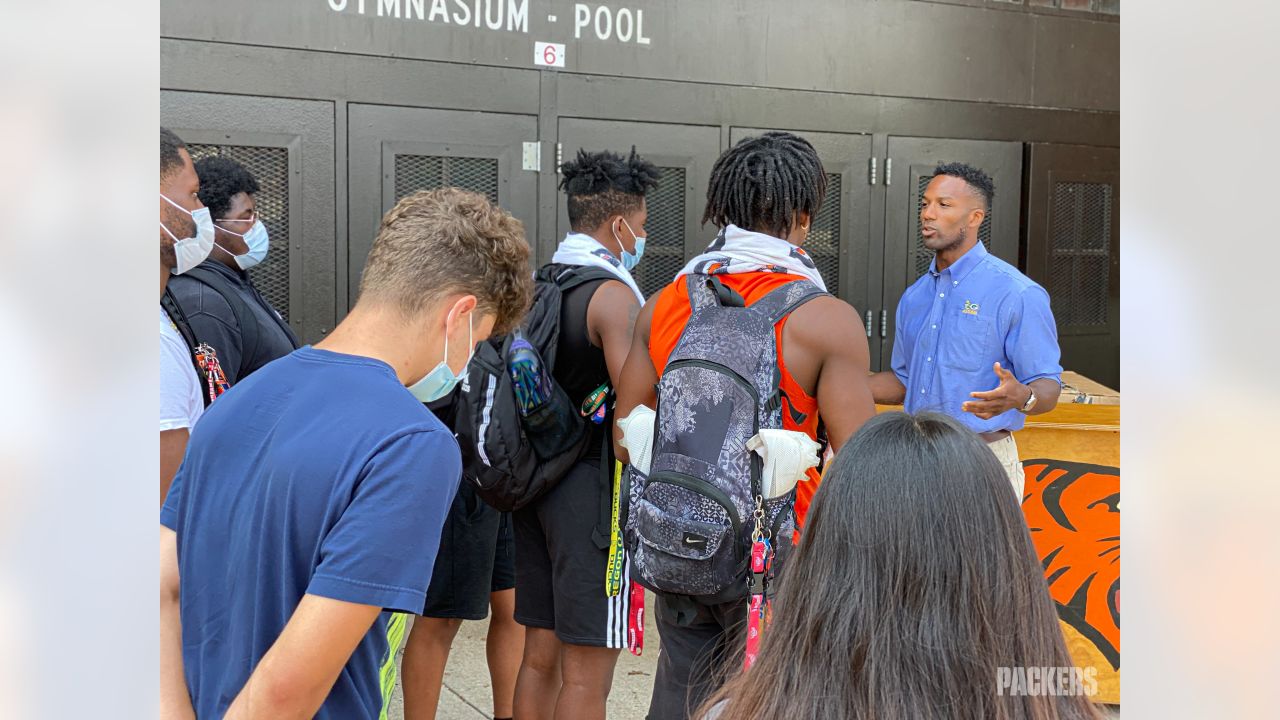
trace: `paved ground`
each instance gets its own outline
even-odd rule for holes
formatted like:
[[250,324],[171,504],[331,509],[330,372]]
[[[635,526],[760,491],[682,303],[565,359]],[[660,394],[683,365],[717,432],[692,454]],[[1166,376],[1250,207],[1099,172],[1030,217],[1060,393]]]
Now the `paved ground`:
[[[455,640],[446,671],[437,720],[479,720],[492,718],[492,698],[485,651],[488,625],[486,621],[464,622]],[[608,719],[613,720],[643,720],[648,707],[658,652],[658,636],[652,620],[653,597],[649,594],[646,601],[645,651],[637,658],[624,650],[620,655],[608,706]],[[389,714],[390,720],[403,720],[401,687],[397,681]]]
[[[492,699],[485,650],[488,621],[464,622],[455,640],[446,671],[437,720],[484,720],[492,717]],[[658,636],[652,620],[653,596],[647,593],[646,608],[645,650],[642,656],[636,657],[625,651],[621,653],[608,706],[608,720],[643,720],[647,709],[658,653]],[[397,681],[389,714],[390,720],[403,720],[403,704],[400,685]],[[1110,720],[1119,720],[1119,708],[1108,708]]]

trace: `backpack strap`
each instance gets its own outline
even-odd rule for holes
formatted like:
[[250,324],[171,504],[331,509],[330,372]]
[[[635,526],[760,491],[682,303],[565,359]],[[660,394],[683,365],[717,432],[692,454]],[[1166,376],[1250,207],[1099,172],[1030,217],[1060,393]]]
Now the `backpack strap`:
[[[611,544],[612,526],[613,475],[612,470],[614,462],[612,443],[612,429],[613,414],[610,409],[604,421],[599,427],[606,428],[601,434],[600,481],[600,491],[597,524],[592,533],[592,538],[597,547],[603,550],[608,550]],[[591,425],[589,420],[587,432],[591,432]]]
[[[164,309],[193,354],[193,363],[195,365],[194,354],[199,342],[189,321],[181,307],[178,303],[170,288],[166,286],[160,300],[160,305]],[[196,364],[197,371],[202,377],[198,364]]]
[[258,324],[250,309],[236,291],[229,284],[227,280],[216,271],[209,268],[198,266],[187,271],[185,275],[192,277],[218,292],[229,305],[235,318],[241,334],[241,346],[240,367],[236,377],[243,378],[248,365],[258,354],[260,340]]
[[560,315],[563,296],[571,290],[587,283],[608,280],[616,280],[617,276],[602,268],[589,266],[573,266],[555,263],[550,263],[541,267],[534,275],[536,285],[534,301],[521,326],[525,336],[535,347],[548,370],[553,372],[556,366],[560,327]]
[[591,266],[567,266],[566,268],[556,273],[550,278],[560,289],[563,294],[580,285],[590,282],[604,280],[615,280],[622,282],[617,276],[603,268]]
[[[191,361],[198,381],[202,388],[210,387],[209,373],[201,365],[199,353],[201,344],[193,329],[188,318],[168,286],[164,290],[160,303],[188,347]],[[208,407],[214,398],[202,389],[201,394],[204,406]]]
[[765,314],[769,319],[770,325],[775,325],[792,312],[802,305],[816,298],[830,294],[808,280],[796,280],[773,290],[752,304],[751,308]]
[[[685,280],[691,312],[695,313],[708,307],[715,306],[723,306],[713,284],[708,279],[712,276],[696,273],[689,273]],[[724,288],[723,282],[716,278],[719,285]]]
[[[816,298],[829,294],[810,281],[806,280],[796,280],[774,289],[751,305],[751,309],[765,315],[770,326],[774,327],[780,321],[802,305]],[[781,372],[779,364],[775,363],[773,367],[772,392],[764,401],[767,411],[771,412],[782,407]]]
[[[613,465],[612,432],[604,429],[601,433],[600,464],[600,498],[597,523],[592,533],[592,540],[598,548],[606,550],[610,547],[612,519],[612,469]],[[620,280],[617,276],[603,268],[591,266],[568,266],[554,273],[550,280],[559,287],[561,293],[566,293],[577,287],[595,281]],[[612,428],[613,414],[610,409],[600,427]],[[611,390],[606,400],[606,408],[614,396]],[[588,421],[587,433],[591,432],[592,424]]]

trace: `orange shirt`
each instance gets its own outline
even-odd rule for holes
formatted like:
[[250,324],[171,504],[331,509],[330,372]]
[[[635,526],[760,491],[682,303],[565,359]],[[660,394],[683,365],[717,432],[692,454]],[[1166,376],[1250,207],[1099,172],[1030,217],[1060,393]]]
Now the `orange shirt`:
[[[649,350],[656,372],[660,377],[670,355],[675,348],[691,315],[686,279],[683,275],[678,281],[666,287],[658,300],[653,313],[650,331]],[[782,334],[789,315],[778,323],[775,330],[784,406],[782,413],[783,429],[804,432],[816,441],[819,420],[817,401],[805,392],[790,374],[782,357]],[[741,294],[748,306],[771,291],[788,283],[797,280],[797,276],[770,272],[752,272],[717,276],[725,285]],[[797,528],[801,527],[814,493],[820,483],[820,474],[816,468],[810,468],[808,481],[799,483],[796,492],[796,516]],[[793,421],[791,409],[806,416],[804,422],[798,425]]]

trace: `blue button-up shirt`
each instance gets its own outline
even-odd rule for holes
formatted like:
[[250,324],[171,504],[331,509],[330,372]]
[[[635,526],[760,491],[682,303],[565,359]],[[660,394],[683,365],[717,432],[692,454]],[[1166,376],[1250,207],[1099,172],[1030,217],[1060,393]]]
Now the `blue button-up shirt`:
[[936,263],[903,294],[896,311],[896,336],[892,354],[892,369],[906,389],[904,408],[909,414],[931,409],[952,416],[977,432],[1022,429],[1026,417],[1015,408],[985,421],[961,409],[963,403],[972,400],[970,392],[993,390],[1000,382],[992,367],[996,361],[1025,385],[1040,378],[1052,378],[1061,384],[1060,349],[1047,291],[1012,266],[993,255],[979,242],[956,262],[939,273]]

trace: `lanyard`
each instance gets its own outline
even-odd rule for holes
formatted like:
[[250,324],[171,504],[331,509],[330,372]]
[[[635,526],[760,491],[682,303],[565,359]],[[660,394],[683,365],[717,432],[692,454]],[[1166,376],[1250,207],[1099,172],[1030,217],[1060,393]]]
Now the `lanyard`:
[[621,539],[619,526],[622,464],[615,461],[612,488],[609,555],[606,570],[606,577],[605,588],[607,597],[615,597],[622,591],[623,567],[625,560],[626,551]]
[[623,468],[622,463],[615,463],[611,517],[609,558],[607,563],[605,588],[607,596],[613,597],[624,591],[629,593],[626,643],[629,651],[638,657],[642,654],[644,639],[644,612],[645,598],[643,586],[633,581],[629,582],[629,587],[624,590],[623,585],[628,576],[625,564],[628,562],[619,527],[620,499],[622,488],[621,480]]
[[633,655],[638,656],[642,654],[644,639],[644,620],[645,600],[644,587],[632,580],[630,591],[630,598],[628,624],[627,648]]

